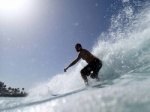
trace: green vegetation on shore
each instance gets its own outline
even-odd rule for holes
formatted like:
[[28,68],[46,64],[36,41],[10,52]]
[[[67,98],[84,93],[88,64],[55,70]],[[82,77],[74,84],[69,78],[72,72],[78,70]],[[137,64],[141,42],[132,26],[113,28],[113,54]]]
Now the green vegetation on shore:
[[8,89],[4,83],[0,81],[0,97],[24,97],[28,95],[28,93],[26,93],[24,88],[23,87],[20,91],[20,88],[16,88],[8,87]]

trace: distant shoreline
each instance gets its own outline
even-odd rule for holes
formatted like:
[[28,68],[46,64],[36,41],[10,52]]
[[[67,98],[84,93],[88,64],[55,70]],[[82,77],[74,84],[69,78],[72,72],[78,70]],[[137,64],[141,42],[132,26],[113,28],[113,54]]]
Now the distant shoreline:
[[21,94],[0,94],[0,97],[27,97],[28,95],[28,93],[25,93]]
[[0,97],[26,97],[28,95],[27,91],[26,93],[24,88],[23,87],[21,91],[20,88],[15,88],[9,87],[7,88],[5,84],[3,84],[5,83],[0,81]]

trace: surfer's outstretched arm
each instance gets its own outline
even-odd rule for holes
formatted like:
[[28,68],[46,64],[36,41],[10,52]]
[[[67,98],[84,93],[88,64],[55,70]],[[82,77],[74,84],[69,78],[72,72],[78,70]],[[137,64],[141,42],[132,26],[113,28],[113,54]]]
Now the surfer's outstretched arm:
[[74,65],[81,59],[80,55],[79,54],[78,56],[69,66],[64,69],[64,72],[66,72],[68,68]]

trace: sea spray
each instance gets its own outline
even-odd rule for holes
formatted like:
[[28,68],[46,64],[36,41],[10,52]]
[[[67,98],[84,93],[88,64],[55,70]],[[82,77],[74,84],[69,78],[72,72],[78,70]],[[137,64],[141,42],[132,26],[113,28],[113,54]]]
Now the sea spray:
[[[101,34],[97,43],[94,47],[93,50],[94,54],[98,55],[103,61],[104,66],[103,67],[102,71],[103,77],[107,78],[106,79],[119,76],[132,71],[132,72],[146,72],[150,70],[150,68],[147,68],[143,69],[143,71],[141,71],[142,69],[140,68],[144,68],[145,65],[148,67],[150,66],[149,61],[150,63],[150,33],[149,35],[150,29],[150,15],[149,17],[150,12],[148,3],[141,8],[142,9],[135,12],[134,7],[131,7],[131,5],[126,6],[125,8],[121,10],[117,16],[112,16],[111,21],[111,25],[108,31]],[[108,41],[103,41],[101,40],[102,38],[106,40]]]
[[122,0],[125,7],[119,11],[119,14],[112,16],[111,21],[111,25],[107,32],[103,32],[100,36],[98,41],[94,46],[92,52],[97,56],[103,61],[103,66],[99,73],[101,80],[108,80],[108,85],[103,88],[95,88],[80,92],[81,93],[73,94],[64,97],[53,100],[47,100],[43,102],[42,100],[52,96],[49,94],[56,93],[64,93],[80,87],[84,87],[83,81],[80,75],[80,69],[86,65],[85,61],[80,62],[77,66],[74,67],[67,73],[58,74],[48,81],[32,89],[30,93],[32,97],[29,96],[26,105],[30,103],[28,101],[35,101],[37,97],[39,101],[36,105],[36,102],[33,105],[21,107],[15,109],[9,110],[5,109],[5,111],[16,112],[52,112],[71,112],[69,111],[76,112],[100,112],[98,111],[105,112],[149,112],[150,110],[149,103],[150,105],[150,94],[148,94],[150,91],[150,43],[150,6],[149,1],[141,6],[140,10],[135,10],[135,7],[130,6],[130,0]]

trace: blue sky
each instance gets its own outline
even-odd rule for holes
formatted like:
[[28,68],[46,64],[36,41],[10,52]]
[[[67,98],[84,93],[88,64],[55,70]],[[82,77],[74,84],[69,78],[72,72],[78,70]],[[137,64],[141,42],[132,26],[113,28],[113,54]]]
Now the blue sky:
[[[36,5],[36,7],[32,7],[29,14],[29,12],[25,14],[21,17],[13,15],[8,17],[3,20],[0,20],[0,54],[1,52],[0,61],[0,80],[6,83],[6,85],[14,87],[22,87],[29,88],[34,84],[51,78],[59,73],[63,73],[64,68],[75,58],[76,58],[77,54],[74,48],[74,45],[79,42],[83,45],[83,47],[91,51],[94,44],[96,43],[97,39],[101,33],[107,31],[110,25],[110,19],[112,15],[117,13],[122,6],[122,0],[37,0],[31,5]],[[3,18],[3,16],[1,13],[0,17]]]

